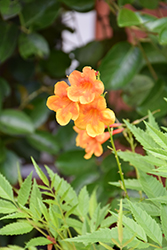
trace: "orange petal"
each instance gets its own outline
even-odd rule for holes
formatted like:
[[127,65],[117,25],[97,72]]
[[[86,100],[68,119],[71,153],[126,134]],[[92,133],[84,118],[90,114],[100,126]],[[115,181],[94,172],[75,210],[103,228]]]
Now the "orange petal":
[[104,123],[102,122],[97,120],[96,123],[96,125],[88,124],[87,123],[86,130],[89,136],[94,137],[103,133],[105,128]]
[[67,125],[70,121],[72,117],[72,114],[70,113],[65,113],[63,109],[59,109],[56,113],[56,119],[59,124],[63,126]]
[[101,112],[102,116],[102,120],[106,126],[108,126],[114,123],[115,121],[115,115],[113,111],[108,108],[106,109],[105,110]]
[[47,106],[50,110],[54,110],[56,112],[61,106],[60,98],[57,96],[53,95],[53,96],[48,97],[46,105],[47,105]]
[[54,94],[62,97],[63,96],[67,96],[67,90],[66,90],[69,86],[66,82],[62,81],[58,82],[57,82],[54,87]]

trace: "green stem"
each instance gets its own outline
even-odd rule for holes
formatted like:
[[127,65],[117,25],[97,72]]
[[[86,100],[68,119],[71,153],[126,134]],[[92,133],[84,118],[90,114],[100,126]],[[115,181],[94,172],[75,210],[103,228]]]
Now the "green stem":
[[110,129],[108,126],[108,130],[110,134],[110,139],[113,151],[114,151],[115,156],[118,167],[121,180],[122,181],[123,189],[125,193],[126,198],[130,199],[129,198],[125,184],[122,170],[120,161],[119,160],[116,148],[115,149],[115,145],[114,143],[112,134]]

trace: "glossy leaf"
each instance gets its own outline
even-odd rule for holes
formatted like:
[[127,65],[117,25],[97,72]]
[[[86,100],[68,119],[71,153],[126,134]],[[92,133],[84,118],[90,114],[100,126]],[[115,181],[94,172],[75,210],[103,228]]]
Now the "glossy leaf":
[[145,75],[137,74],[139,75],[135,75],[135,76],[132,80],[130,84],[126,85],[124,89],[123,96],[124,101],[129,105],[135,107],[141,104],[147,96],[151,90],[154,84],[151,78]]
[[111,49],[107,54],[102,60],[99,68],[101,79],[104,83],[106,88],[109,89],[118,89],[124,86],[129,83],[137,72],[138,72],[140,63],[142,58],[140,50],[136,47],[133,46],[126,42],[122,42],[118,43],[113,47]]
[[12,151],[6,150],[5,154],[6,158],[5,159],[0,165],[0,170],[3,175],[6,176],[6,177],[11,184],[14,185],[17,183],[18,177],[17,170],[17,166],[19,162],[19,157]]
[[49,132],[45,131],[37,131],[26,138],[30,145],[31,145],[38,150],[45,152],[52,153],[50,154],[55,154],[59,151],[59,147],[58,143],[55,139]]
[[4,21],[5,20],[9,19],[17,15],[21,10],[21,6],[19,2],[18,1],[18,0],[11,1],[9,0],[5,0],[3,1],[4,0],[0,1],[0,12],[3,17]]
[[44,37],[39,34],[35,33],[31,33],[27,35],[28,34],[22,33],[21,34],[19,38],[19,51],[21,55],[24,59],[26,59],[32,56],[37,56],[41,58],[43,58],[49,55],[49,46],[47,41]]
[[162,30],[159,35],[159,43],[162,45],[166,45],[167,43],[167,28],[166,28],[162,29]]
[[46,73],[50,75],[52,77],[56,78],[65,77],[66,73],[65,73],[67,68],[69,67],[71,63],[71,58],[70,60],[69,55],[64,52],[60,50],[57,50],[53,49],[52,51],[51,49],[50,55],[47,60],[42,61],[41,63],[42,67]]
[[3,110],[0,114],[0,131],[2,131],[4,133],[14,135],[21,135],[28,134],[32,133],[34,129],[31,119],[22,111],[15,110],[9,109],[5,109],[7,110]]
[[161,111],[156,114],[156,117],[161,117],[167,113],[166,106],[166,104],[163,98],[163,97],[167,96],[167,89],[164,82],[162,80],[158,80],[155,84],[153,88],[152,89],[149,94],[139,107],[137,109],[138,113],[142,115],[147,115],[149,109],[151,111],[159,110]]
[[144,8],[151,9],[156,9],[158,7],[159,1],[160,0],[150,0],[152,1],[148,0],[139,0],[139,2]]
[[33,107],[33,109],[28,112],[29,115],[33,123],[35,128],[37,128],[41,126],[47,119],[49,115],[49,110],[46,106],[46,99],[44,98],[39,98],[37,99],[32,103]]
[[61,154],[56,161],[56,165],[61,172],[66,175],[79,175],[89,169],[89,170],[92,169],[92,168],[94,164],[95,163],[93,158],[89,160],[84,159],[84,152],[79,150],[70,150],[66,152]]
[[18,35],[18,30],[16,25],[12,23],[10,24],[4,22],[0,22],[1,37],[0,42],[0,64],[2,63],[12,55],[16,46],[17,37]]
[[140,25],[141,21],[140,22],[140,17],[133,11],[129,9],[123,8],[119,10],[117,21],[118,22],[118,26],[122,27],[126,27],[131,26]]
[[61,0],[61,2],[62,2],[71,8],[75,10],[80,12],[84,12],[87,11],[85,12],[92,10],[95,4],[95,1],[93,0],[79,0],[81,1],[75,0]]
[[[33,24],[41,28],[44,28],[46,23],[46,27],[47,26],[49,22],[50,25],[50,22],[53,18],[50,19],[51,15],[50,17],[48,14],[52,15],[51,8],[56,12],[54,14],[56,18],[56,16],[59,9],[59,6],[58,1],[52,0],[49,1],[45,0],[38,0],[34,1],[30,1],[30,2],[25,4],[23,8],[22,13],[24,21],[24,23],[26,26],[33,25]],[[39,24],[40,20],[43,23]],[[46,19],[47,17],[48,19],[48,20]]]
[[79,69],[82,69],[83,67],[88,65],[95,69],[96,69],[98,61],[102,58],[104,51],[104,49],[102,43],[98,41],[93,41],[89,43],[82,47],[78,48],[73,51],[75,58],[80,64],[79,67]]

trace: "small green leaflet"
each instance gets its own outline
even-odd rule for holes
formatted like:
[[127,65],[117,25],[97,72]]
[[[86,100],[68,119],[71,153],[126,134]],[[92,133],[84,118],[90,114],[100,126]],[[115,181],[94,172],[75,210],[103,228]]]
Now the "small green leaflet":
[[89,196],[88,192],[86,188],[86,186],[82,188],[79,194],[78,199],[78,208],[80,216],[85,217],[87,215],[89,208]]
[[17,207],[12,203],[12,202],[0,199],[0,213],[5,214],[12,213],[18,211]]
[[0,235],[21,235],[29,232],[32,231],[33,227],[25,221],[26,222],[16,222],[8,224],[7,225],[0,229]]
[[13,201],[14,200],[13,195],[12,186],[10,184],[2,174],[0,174],[0,197],[5,199]]
[[35,169],[38,175],[46,186],[49,186],[49,182],[48,179],[39,167],[36,163],[32,157],[31,158],[31,159],[33,163]]
[[163,232],[165,236],[165,237],[167,241],[167,205],[161,205],[161,217],[160,215],[162,226]]
[[[140,183],[137,179],[126,179],[124,180],[125,184],[125,185],[127,189],[137,190],[138,191],[142,190],[142,187]],[[109,182],[109,184],[119,187],[123,186],[122,185],[122,182],[121,181],[119,182]]]
[[164,133],[160,131],[159,131],[153,127],[149,124],[145,122],[144,122],[150,135],[157,144],[162,148],[167,149],[167,135]]
[[129,201],[129,202],[131,209],[132,213],[139,225],[143,228],[145,232],[153,241],[158,243],[161,247],[162,245],[162,233],[159,225],[150,215],[146,213],[147,212],[141,209],[141,208]]
[[19,190],[17,199],[18,203],[24,206],[26,203],[29,197],[31,189],[32,181],[31,182],[32,178],[32,173],[30,173],[30,174],[25,180],[22,184],[20,189]]
[[52,244],[52,242],[46,238],[44,237],[37,237],[32,239],[26,243],[26,248],[33,246],[42,246],[50,244]]

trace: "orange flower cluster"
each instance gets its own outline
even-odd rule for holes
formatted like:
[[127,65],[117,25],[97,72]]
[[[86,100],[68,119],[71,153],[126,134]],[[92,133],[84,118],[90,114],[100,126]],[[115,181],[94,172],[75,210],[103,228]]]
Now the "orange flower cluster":
[[[101,155],[103,151],[101,145],[105,141],[109,138],[104,132],[105,126],[109,126],[115,122],[115,115],[113,111],[107,108],[106,101],[103,95],[104,90],[104,86],[101,80],[99,80],[97,76],[97,72],[89,67],[84,67],[82,72],[75,70],[70,74],[68,78],[70,83],[70,87],[66,82],[62,81],[55,84],[54,90],[54,94],[48,98],[47,103],[48,108],[56,112],[56,117],[57,121],[60,125],[64,125],[68,124],[71,119],[75,122],[75,131],[79,133],[77,141],[77,145],[82,147],[86,149],[86,154],[85,158],[90,158],[93,153],[97,156]],[[90,138],[91,138],[91,143],[89,143],[89,146],[85,146]],[[81,144],[82,138],[84,138],[82,143]],[[97,142],[95,148],[95,141]],[[107,138],[106,140],[103,138]]]

